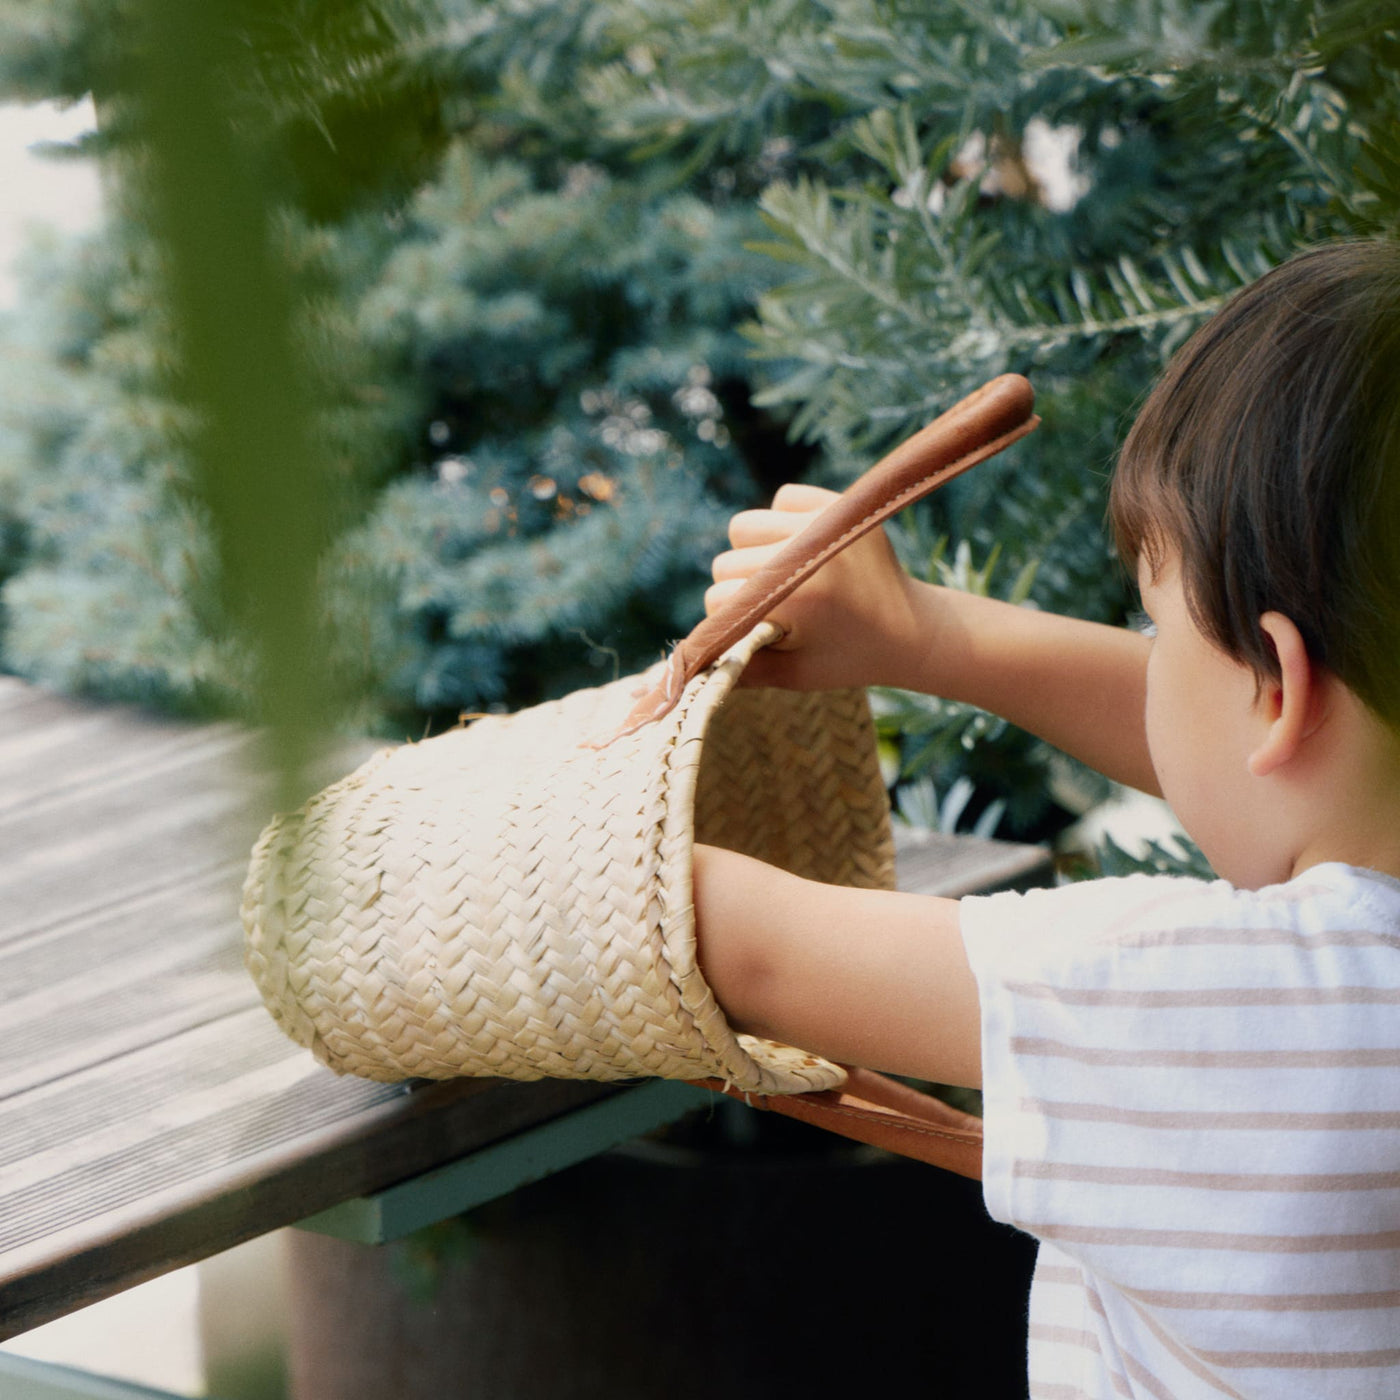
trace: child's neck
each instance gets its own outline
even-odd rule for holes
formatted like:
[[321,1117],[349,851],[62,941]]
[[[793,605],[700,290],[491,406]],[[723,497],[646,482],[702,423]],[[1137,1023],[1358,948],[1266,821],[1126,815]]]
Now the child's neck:
[[1332,861],[1375,870],[1400,879],[1400,735],[1347,691],[1342,711],[1332,717],[1338,722],[1324,756],[1300,780],[1300,790],[1292,794],[1297,812],[1297,842],[1292,862],[1293,875],[1319,864]]

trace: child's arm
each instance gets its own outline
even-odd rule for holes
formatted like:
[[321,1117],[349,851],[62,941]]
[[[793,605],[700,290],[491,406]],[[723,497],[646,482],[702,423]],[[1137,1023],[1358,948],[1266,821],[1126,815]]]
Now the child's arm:
[[[1119,782],[1157,795],[1160,791],[1147,748],[1144,720],[1148,639],[1128,631],[1019,607],[915,581],[901,568],[883,531],[876,531],[844,550],[777,608],[773,615],[789,635],[754,658],[745,677],[748,683],[809,689],[878,684],[917,690],[976,705],[1008,719]],[[715,585],[705,599],[711,611],[833,496],[820,488],[788,485],[779,490],[772,510],[742,512],[730,522],[731,549],[714,560]]]
[[894,685],[972,704],[1009,720],[1120,783],[1160,797],[1160,788],[1148,751],[1144,721],[1149,638],[1130,631],[1022,607],[910,580],[920,642],[902,651]]
[[977,987],[963,949],[957,900],[823,885],[728,851],[699,845],[694,852],[694,896],[700,967],[730,1022],[737,1029],[809,1049],[835,1061],[943,1083],[980,1087],[980,1010]]

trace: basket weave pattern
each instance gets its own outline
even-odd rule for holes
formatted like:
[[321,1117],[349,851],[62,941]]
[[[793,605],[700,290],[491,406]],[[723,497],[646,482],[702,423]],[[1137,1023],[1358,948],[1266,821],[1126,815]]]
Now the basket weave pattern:
[[713,1077],[762,1095],[839,1086],[845,1071],[803,1051],[732,1032],[697,966],[690,858],[695,840],[726,846],[824,882],[891,888],[894,871],[887,802],[865,695],[733,689],[748,658],[778,635],[765,622],[690,683],[673,714],[595,749],[579,740],[615,731],[633,703],[639,680],[629,678],[508,716],[491,716],[424,742],[382,752],[292,815],[274,819],[255,848],[243,900],[247,965],[281,1028],[333,1069],[379,1080],[487,1075],[513,1078]]
[[[255,848],[242,902],[247,966],[281,1027],[335,1070],[383,1080],[461,1076],[703,1079],[748,1095],[800,1095],[845,1084],[843,1068],[800,1050],[732,1032],[697,963],[692,886],[694,842],[723,845],[821,882],[892,888],[894,863],[887,802],[864,693],[734,689],[751,656],[783,635],[767,616],[838,552],[906,506],[1035,428],[1030,383],[1006,374],[981,387],[892,451],[759,567],[652,672],[380,754],[293,814],[273,820]],[[888,1107],[909,1124],[898,1150],[941,1162],[930,1141],[954,1143],[962,1171],[980,1161],[977,1133],[961,1122],[950,1131],[872,1087],[866,1107],[834,1106],[825,1123],[876,1119],[873,1141],[890,1142]]]

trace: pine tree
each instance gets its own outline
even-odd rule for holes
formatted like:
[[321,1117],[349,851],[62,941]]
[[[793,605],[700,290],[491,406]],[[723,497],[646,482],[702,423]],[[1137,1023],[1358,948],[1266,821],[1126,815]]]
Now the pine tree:
[[485,158],[464,146],[453,152],[442,179],[409,211],[406,235],[361,303],[360,326],[420,395],[416,436],[404,444],[405,468],[386,489],[353,546],[366,561],[402,561],[386,581],[403,659],[397,671],[404,706],[449,713],[566,690],[654,657],[665,639],[683,634],[699,612],[704,571],[735,502],[757,498],[743,453],[733,440],[725,398],[747,399],[746,366],[735,324],[750,310],[768,269],[742,247],[746,210],[736,217],[675,191],[644,199],[598,164],[578,161],[551,182],[522,162]]
[[[48,367],[31,397],[15,399],[4,513],[23,527],[7,532],[19,555],[7,561],[8,651],[17,665],[72,685],[173,700],[255,693],[280,736],[298,724],[305,738],[322,722],[322,667],[309,665],[304,623],[319,552],[354,462],[335,440],[358,357],[335,340],[313,225],[383,201],[442,147],[441,106],[428,73],[407,71],[402,57],[414,24],[406,6],[328,0],[276,6],[261,0],[216,0],[197,11],[161,0],[125,0],[105,6],[56,6],[41,25],[23,8],[5,8],[5,76],[16,94],[92,92],[102,119],[99,146],[113,165],[117,208],[111,229],[80,252],[68,275],[50,268],[53,296],[36,295],[34,325],[14,338]],[[289,316],[294,284],[302,309],[295,326]]]
[[[1036,383],[1044,429],[907,518],[897,543],[916,571],[1115,623],[1133,603],[1102,530],[1105,483],[1132,410],[1170,353],[1233,291],[1301,246],[1334,236],[1394,233],[1400,213],[1400,32],[1395,3],[997,0],[975,7],[894,0],[522,0],[395,7],[379,29],[335,32],[331,0],[270,7],[243,0],[248,15],[297,18],[259,30],[259,83],[244,94],[283,205],[286,250],[309,289],[305,336],[327,387],[324,430],[347,480],[368,481],[359,522],[326,562],[339,668],[368,687],[367,713],[401,732],[469,710],[520,703],[643,664],[691,622],[725,515],[804,471],[837,485],[899,437],[996,372],[1022,370]],[[229,706],[247,680],[221,630],[200,513],[179,490],[178,410],[160,390],[161,324],[140,240],[121,230],[39,265],[23,324],[36,379],[0,445],[6,664],[68,684]],[[1043,834],[1100,791],[1041,745],[989,717],[935,700],[891,694],[880,700],[889,758],[906,775],[906,805],[1013,835]],[[103,31],[88,6],[0,0],[0,88],[32,96],[122,90],[99,56]],[[1036,146],[1053,138],[1073,147],[1071,199],[1058,200],[1037,171]],[[383,121],[383,147],[335,138]]]
[[[750,401],[751,367],[736,329],[775,270],[743,245],[759,228],[752,200],[694,193],[658,161],[641,180],[626,151],[583,120],[574,96],[606,38],[588,35],[587,6],[562,4],[507,16],[463,11],[471,43],[429,48],[421,63],[438,85],[449,68],[463,131],[439,181],[416,199],[327,221],[318,202],[290,196],[283,233],[290,255],[326,288],[307,331],[341,400],[326,417],[348,480],[374,474],[383,485],[362,526],[325,563],[336,584],[327,601],[340,626],[336,664],[370,688],[372,710],[411,731],[490,704],[519,703],[648,662],[697,617],[705,566],[735,505],[757,502],[806,460]],[[84,543],[82,522],[70,517],[47,536],[9,584],[8,664],[59,683],[186,705],[235,705],[248,676],[235,648],[191,645],[217,611],[197,528],[139,556],[168,555],[178,563],[155,598],[135,562],[114,578],[113,559]],[[101,271],[57,293],[82,299],[92,339],[81,348],[81,378],[100,394],[127,359],[152,353],[138,326],[109,337],[115,303],[139,304],[138,322],[158,342],[161,330],[150,272],[111,254],[140,240],[123,229],[87,254]],[[186,501],[162,505],[172,471],[155,450],[125,469],[143,484],[128,520],[162,531],[189,514]],[[102,597],[101,611],[62,618],[65,598]],[[29,314],[41,339],[55,319],[36,294]],[[530,54],[531,93],[502,51]],[[65,459],[76,480],[95,481],[81,449]],[[46,508],[32,496],[13,513],[36,524]],[[49,457],[37,423],[20,436]],[[49,344],[41,357],[56,369],[63,357]],[[14,480],[37,481],[33,457]]]
[[[1132,590],[1112,559],[1102,525],[1110,461],[1136,404],[1172,351],[1234,291],[1299,248],[1330,237],[1395,234],[1400,211],[1400,9],[1390,3],[1263,5],[1242,0],[1204,6],[1178,1],[931,6],[856,0],[798,6],[657,1],[614,6],[628,30],[628,62],[612,65],[596,89],[619,136],[682,152],[757,149],[778,121],[826,112],[790,155],[791,172],[762,191],[767,253],[789,267],[789,279],[764,297],[750,337],[776,377],[759,402],[795,412],[795,431],[820,445],[837,479],[994,373],[1019,370],[1036,383],[1045,428],[1021,447],[956,483],[924,508],[902,541],[906,562],[927,576],[948,576],[943,544],[961,541],[961,581],[1005,593],[1034,570],[1029,596],[1041,606],[1106,621],[1125,621]],[[975,790],[967,817],[1010,803],[1006,830],[1027,833],[1054,816],[1050,800],[1080,807],[1104,790],[1048,749],[989,717],[933,698],[884,696],[884,729],[908,779],[933,771],[944,799]],[[1074,140],[1077,192],[1071,208],[1058,208],[1027,156],[1051,132]],[[969,562],[1000,557],[992,580]],[[684,46],[666,42],[684,21],[692,30]]]
[[[115,453],[90,434],[92,415],[70,416],[62,450],[33,452],[35,471],[7,471],[20,499],[0,510],[20,519],[37,553],[7,565],[8,650],[23,666],[25,644],[39,644],[30,673],[170,700],[237,695],[265,727],[282,802],[292,802],[338,703],[316,598],[325,549],[344,520],[354,481],[330,443],[348,373],[325,341],[314,272],[293,266],[309,245],[302,225],[346,216],[403,188],[441,146],[440,104],[430,75],[403,62],[417,14],[395,0],[213,0],[194,8],[172,0],[117,0],[63,8],[48,75],[63,91],[91,90],[101,119],[101,144],[117,175],[119,216],[110,241],[140,254],[135,275],[96,290],[91,343],[59,371],[79,369],[74,388],[105,408],[125,369],[134,369],[133,397],[150,389],[157,406]],[[18,32],[9,53],[18,91],[42,79],[42,51],[24,13],[0,13]],[[60,475],[87,511],[44,510],[44,476]],[[130,535],[111,530],[135,496],[144,498]],[[109,335],[108,311],[133,325],[131,337]],[[101,490],[115,466],[121,489]],[[35,483],[41,500],[22,500]]]

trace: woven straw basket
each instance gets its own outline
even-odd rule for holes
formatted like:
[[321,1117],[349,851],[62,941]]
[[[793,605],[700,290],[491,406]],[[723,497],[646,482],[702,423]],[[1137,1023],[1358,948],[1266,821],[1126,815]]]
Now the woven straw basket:
[[697,964],[690,860],[695,841],[729,847],[823,882],[889,888],[895,879],[888,809],[867,702],[862,692],[805,693],[735,687],[748,659],[782,634],[764,615],[847,542],[1034,427],[1029,384],[1004,375],[943,415],[869,472],[676,649],[663,668],[507,716],[489,716],[423,742],[383,751],[294,814],[276,817],[255,845],[243,899],[247,965],[280,1027],[334,1070],[381,1080],[462,1076],[713,1079],[747,1094],[784,1095],[840,1087],[848,1072],[814,1054],[732,1032]]

